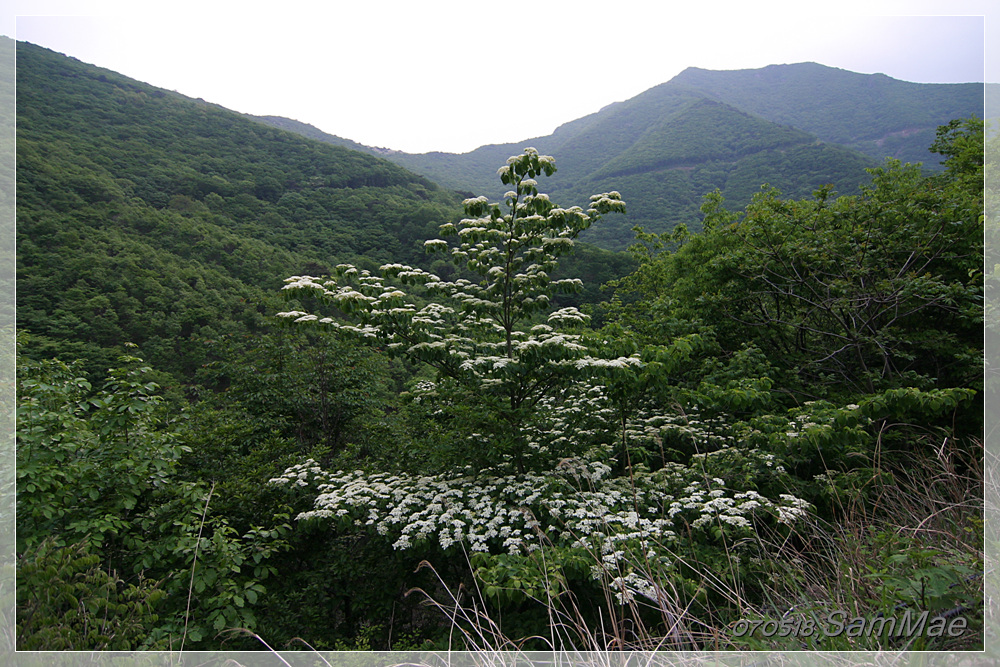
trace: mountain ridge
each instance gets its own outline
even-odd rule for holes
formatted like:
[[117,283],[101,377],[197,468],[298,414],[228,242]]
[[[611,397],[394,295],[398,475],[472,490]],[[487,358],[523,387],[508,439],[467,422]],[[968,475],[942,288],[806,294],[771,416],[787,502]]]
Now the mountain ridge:
[[[976,106],[982,118],[984,83],[930,84],[902,81],[880,73],[864,74],[811,62],[767,66],[759,69],[715,71],[689,67],[668,82],[695,87],[737,107],[775,121],[789,124],[814,134],[822,139],[858,149],[878,159],[890,156],[906,161],[927,161],[926,147],[932,142],[936,128]],[[913,136],[906,146],[891,156],[871,143],[903,128],[914,126],[922,128],[921,136]],[[782,103],[781,94],[790,90],[801,103],[791,106]],[[868,128],[868,133],[850,132],[850,126],[861,129]],[[923,98],[919,104],[909,98],[917,94]],[[844,95],[847,90],[853,91],[853,95]]]
[[[890,157],[906,162],[922,162],[928,171],[941,170],[928,151],[938,127],[956,118],[983,114],[983,84],[920,84],[896,80],[883,74],[862,74],[815,63],[795,63],[740,70],[709,70],[690,66],[671,79],[631,98],[606,105],[601,110],[559,125],[551,134],[508,143],[484,145],[465,153],[430,152],[417,154],[381,149],[380,155],[447,188],[467,194],[503,197],[495,178],[496,165],[529,145],[556,158],[559,170],[546,184],[546,189],[564,205],[585,205],[588,193],[608,188],[620,190],[629,206],[629,217],[589,230],[584,238],[608,248],[622,249],[632,240],[632,226],[641,225],[652,231],[666,231],[681,222],[696,230],[700,227],[699,201],[714,188],[741,207],[764,182],[791,196],[807,196],[819,186],[831,184],[842,194],[851,194],[869,178],[865,170]],[[686,153],[687,178],[665,172],[679,152]],[[694,104],[707,115],[701,120],[677,115]],[[741,143],[758,150],[721,150],[719,140],[725,135],[733,148]],[[775,150],[779,136],[786,137],[783,151]],[[742,127],[743,137],[733,135],[733,126]],[[697,157],[699,145],[709,151]],[[323,133],[310,135],[324,141]]]

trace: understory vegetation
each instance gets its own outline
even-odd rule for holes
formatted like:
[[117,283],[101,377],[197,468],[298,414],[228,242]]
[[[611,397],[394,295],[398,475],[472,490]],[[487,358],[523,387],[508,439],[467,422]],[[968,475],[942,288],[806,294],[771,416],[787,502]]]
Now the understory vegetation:
[[[618,191],[593,195],[588,209],[561,207],[540,191],[556,160],[531,149],[510,158],[497,175],[508,191],[499,204],[480,196],[466,199],[461,222],[442,220],[441,237],[425,241],[426,263],[340,263],[325,274],[288,276],[270,323],[244,335],[216,336],[185,390],[166,396],[135,346],[97,382],[87,364],[23,353],[18,358],[17,493],[17,648],[27,650],[121,650],[314,649],[733,650],[982,650],[984,633],[983,297],[995,274],[984,275],[983,123],[973,118],[940,127],[932,150],[945,158],[945,171],[928,177],[916,166],[888,160],[856,195],[840,196],[819,184],[812,198],[788,199],[766,185],[741,209],[729,210],[718,191],[705,196],[699,232],[636,233],[633,270],[607,284],[602,301],[571,299],[584,285],[564,270],[577,236],[627,207]],[[869,621],[926,613],[923,632],[898,633]],[[833,633],[830,618],[842,618],[846,629]],[[21,351],[38,349],[22,334]]]

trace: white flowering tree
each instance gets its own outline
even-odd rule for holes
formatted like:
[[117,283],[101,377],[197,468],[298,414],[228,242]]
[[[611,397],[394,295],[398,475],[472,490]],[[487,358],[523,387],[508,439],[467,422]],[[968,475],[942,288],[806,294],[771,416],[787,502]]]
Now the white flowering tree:
[[[807,502],[784,491],[790,483],[782,461],[750,441],[744,428],[700,420],[697,405],[712,397],[699,394],[683,415],[664,410],[663,397],[675,392],[667,385],[702,353],[709,343],[696,333],[661,345],[640,346],[619,330],[587,331],[587,317],[574,308],[555,309],[550,300],[557,291],[579,289],[580,281],[551,279],[560,257],[572,249],[575,238],[603,215],[625,209],[617,192],[591,196],[590,208],[560,208],[538,191],[537,177],[554,173],[554,161],[530,148],[498,170],[509,190],[500,204],[478,197],[464,201],[466,219],[442,226],[443,238],[425,242],[428,251],[446,254],[459,269],[450,281],[418,268],[397,264],[382,265],[377,275],[350,265],[339,265],[332,277],[293,276],[283,290],[298,305],[278,315],[300,326],[324,327],[359,337],[435,368],[436,381],[416,383],[412,400],[455,428],[461,459],[439,475],[327,471],[309,459],[269,482],[296,497],[312,497],[312,508],[296,518],[319,522],[344,532],[365,532],[388,548],[463,562],[467,552],[485,596],[499,605],[552,595],[569,586],[569,577],[588,586],[604,581],[618,603],[627,604],[636,594],[659,600],[662,582],[675,577],[694,597],[701,576],[681,569],[679,553],[693,553],[710,568],[723,569],[734,545],[751,545],[759,527],[785,532],[808,512]],[[694,453],[688,461],[666,461],[654,471],[629,454],[647,448],[662,449],[663,442],[689,441]]]
[[483,463],[511,462],[523,473],[530,443],[524,429],[540,402],[559,393],[590,367],[590,358],[577,330],[588,318],[575,308],[553,309],[550,299],[555,292],[578,290],[583,284],[577,279],[554,280],[550,275],[561,256],[573,249],[574,239],[603,215],[626,209],[617,191],[592,196],[589,209],[557,207],[546,195],[538,192],[537,177],[555,172],[554,160],[529,147],[522,155],[511,157],[497,174],[509,189],[500,205],[480,196],[463,202],[467,219],[441,226],[444,238],[426,241],[427,251],[446,253],[466,277],[448,281],[418,268],[397,264],[382,265],[379,276],[350,265],[339,265],[333,277],[294,276],[286,280],[284,291],[290,297],[331,307],[327,314],[292,310],[278,314],[299,323],[318,324],[382,342],[390,349],[429,364],[438,371],[438,384],[461,393],[463,403],[473,405],[485,428],[474,436]]

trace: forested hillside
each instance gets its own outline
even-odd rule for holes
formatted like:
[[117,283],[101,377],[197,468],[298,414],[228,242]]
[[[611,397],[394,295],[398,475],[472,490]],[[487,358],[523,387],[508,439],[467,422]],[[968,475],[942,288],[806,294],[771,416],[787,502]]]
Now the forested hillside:
[[[631,203],[630,214],[616,226],[607,225],[584,237],[605,247],[617,248],[632,240],[631,228],[636,225],[662,232],[682,223],[694,230],[700,229],[699,207],[704,193],[718,188],[728,200],[747,201],[767,182],[789,196],[807,196],[819,184],[831,184],[838,192],[851,193],[868,177],[864,169],[876,164],[862,155],[833,144],[819,142],[815,137],[791,127],[778,125],[706,98],[692,100],[665,118],[645,117],[654,108],[643,105],[633,111],[623,106],[620,114],[611,109],[607,117],[573,139],[564,149],[569,157],[581,152],[582,145],[597,145],[602,148],[593,154],[609,157],[598,164],[588,159],[580,168],[588,177],[552,190],[561,197],[579,202],[587,188],[596,189],[619,188]],[[617,128],[643,128],[639,137],[624,136],[609,143]]]
[[940,159],[926,153],[938,126],[954,118],[976,115],[983,119],[983,84],[974,82],[959,84],[923,84],[897,80],[882,74],[866,75],[812,63],[802,63],[793,65],[773,65],[757,70],[713,71],[690,67],[672,80],[672,84],[695,88],[729,104],[777,123],[787,124],[808,132],[825,141],[855,149],[880,160],[888,156],[906,162],[922,162],[932,171],[940,171]]
[[[852,155],[714,100],[679,98],[668,120],[645,128],[655,142],[621,142],[579,204],[547,190],[574,161],[521,147],[493,163],[490,190],[459,196],[375,156],[316,141],[23,44],[18,45],[17,645],[21,650],[395,649],[642,650],[979,650],[984,644],[983,462],[984,126],[976,117],[942,123],[927,146],[945,165],[934,175],[891,159],[866,172],[868,184],[847,196],[825,187],[823,161],[854,164]],[[683,171],[701,188],[696,224],[662,233],[638,232],[628,256],[577,242],[629,218],[634,203],[615,184],[662,171]],[[774,157],[794,165],[805,195],[791,196],[761,186]],[[715,163],[740,170],[746,197],[727,201],[708,175]],[[580,121],[562,128],[565,144],[620,140]],[[867,625],[906,614],[906,632]],[[671,211],[679,194],[635,206]],[[837,609],[860,631],[836,632]]]
[[[679,223],[696,230],[701,223],[698,209],[703,193],[718,188],[729,201],[746,202],[765,182],[790,197],[808,197],[818,186],[830,184],[841,194],[853,194],[868,177],[864,170],[887,157],[924,164],[930,172],[941,171],[940,161],[927,151],[939,125],[973,115],[983,119],[983,84],[935,85],[897,81],[883,75],[864,75],[810,63],[772,66],[758,70],[714,71],[689,68],[670,81],[629,99],[558,127],[552,135],[527,139],[514,144],[484,146],[465,154],[430,153],[417,155],[376,149],[388,158],[449,188],[501,197],[493,176],[496,164],[529,146],[560,157],[560,173],[552,179],[550,191],[566,203],[584,205],[589,192],[615,187],[630,202],[629,215],[587,232],[582,238],[607,248],[622,249],[631,242],[634,225],[656,232],[667,232]],[[348,141],[286,119],[261,119],[338,145]]]
[[413,261],[423,253],[417,242],[456,215],[459,199],[424,179],[368,155],[308,141],[289,133],[263,127],[227,110],[170,93],[22,42],[17,51],[18,167],[18,327],[31,333],[29,348],[43,355],[87,359],[90,373],[110,368],[125,342],[138,344],[158,369],[189,378],[203,363],[217,357],[210,348],[220,336],[251,334],[264,327],[267,298],[285,273],[328,271],[339,262],[363,257],[375,264],[402,256]]

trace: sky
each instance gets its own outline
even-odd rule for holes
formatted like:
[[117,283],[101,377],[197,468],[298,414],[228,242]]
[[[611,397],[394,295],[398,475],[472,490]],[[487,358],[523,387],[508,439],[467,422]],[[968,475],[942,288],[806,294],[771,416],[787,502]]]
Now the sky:
[[772,64],[814,62],[862,73],[883,73],[898,79],[923,83],[1000,82],[1000,31],[1000,10],[989,0],[880,0],[831,2],[718,0],[702,3],[651,0],[492,2],[476,0],[225,1],[7,0],[0,12],[0,34],[37,44],[159,87],[206,100],[243,113],[289,117],[367,145],[414,152],[467,152],[483,144],[515,142],[549,134],[559,125],[627,99],[668,80],[688,67],[718,70],[757,68]]

